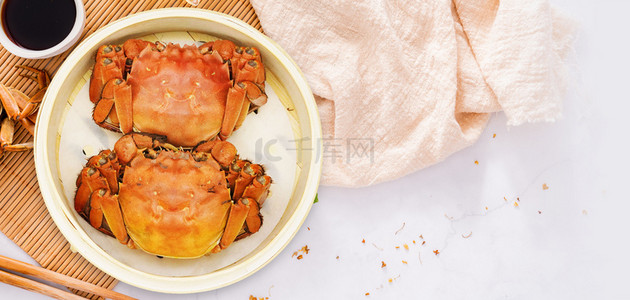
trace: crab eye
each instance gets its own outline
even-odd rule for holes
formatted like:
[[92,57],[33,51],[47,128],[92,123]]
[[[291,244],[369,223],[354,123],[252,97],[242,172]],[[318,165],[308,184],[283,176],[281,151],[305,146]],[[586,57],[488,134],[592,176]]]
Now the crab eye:
[[100,164],[98,165],[103,165],[107,163],[107,160],[105,158],[101,158],[102,159],[99,159],[98,163]]
[[241,54],[243,53],[243,49],[241,47],[237,47],[235,50],[236,53]]
[[250,60],[249,62],[248,60],[248,65],[250,65],[250,66],[255,68],[256,67],[258,66],[257,62],[254,60]]
[[113,62],[112,61],[110,58],[105,58],[103,61],[104,64],[107,65]]
[[246,53],[250,55],[254,55],[255,53],[255,52],[252,48],[248,47],[247,47],[245,51],[246,51]]
[[243,89],[245,88],[245,85],[241,82],[239,82],[237,83],[238,87],[239,87]]
[[257,181],[263,185],[266,185],[267,181],[265,177],[263,176],[258,176],[256,179]]
[[241,200],[242,204],[247,205],[249,205],[249,200],[246,198],[244,198]]
[[111,46],[108,46],[103,49],[103,53],[110,53],[112,50]]
[[87,174],[88,176],[92,176],[96,171],[97,170],[93,168],[89,168],[91,169],[88,169]]
[[233,163],[231,167],[234,172],[240,172],[241,170],[241,168],[235,163]]
[[105,192],[106,193],[105,189],[100,189],[98,192],[100,197],[104,196]]

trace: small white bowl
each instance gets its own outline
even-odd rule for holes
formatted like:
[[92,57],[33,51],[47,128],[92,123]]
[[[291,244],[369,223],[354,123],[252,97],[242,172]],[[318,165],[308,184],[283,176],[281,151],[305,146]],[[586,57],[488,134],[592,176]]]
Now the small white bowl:
[[[169,293],[194,293],[216,289],[236,282],[254,273],[268,263],[281,252],[300,228],[312,206],[317,191],[322,167],[321,152],[321,125],[317,108],[313,95],[303,75],[293,60],[272,40],[244,22],[227,15],[199,9],[170,8],[146,11],[121,19],[102,28],[87,38],[73,50],[55,74],[40,106],[35,132],[35,163],[40,189],[49,212],[61,232],[75,250],[98,268],[121,281],[148,290]],[[61,175],[60,144],[62,129],[70,108],[74,90],[78,83],[87,81],[86,74],[94,64],[94,54],[99,46],[105,44],[118,44],[130,38],[137,38],[150,34],[179,31],[194,32],[232,40],[238,44],[257,47],[261,51],[267,71],[282,85],[276,92],[283,94],[285,110],[293,121],[291,125],[295,138],[301,142],[297,149],[296,171],[292,178],[293,183],[287,205],[280,213],[279,221],[261,243],[251,249],[246,256],[219,269],[198,274],[177,276],[160,275],[136,268],[106,251],[95,242],[81,225],[83,221],[73,209],[73,200],[64,193],[64,185],[74,185],[74,179],[64,182]]]
[[[74,24],[68,36],[56,45],[50,48],[42,50],[35,50],[27,49],[16,44],[9,38],[4,30],[0,30],[0,43],[6,50],[19,57],[30,59],[42,59],[51,57],[60,54],[68,49],[78,41],[83,31],[85,23],[85,10],[82,0],[74,0],[76,11],[76,15]],[[0,3],[0,7],[3,7],[5,0],[1,0]],[[4,22],[4,21],[0,15],[0,22]]]

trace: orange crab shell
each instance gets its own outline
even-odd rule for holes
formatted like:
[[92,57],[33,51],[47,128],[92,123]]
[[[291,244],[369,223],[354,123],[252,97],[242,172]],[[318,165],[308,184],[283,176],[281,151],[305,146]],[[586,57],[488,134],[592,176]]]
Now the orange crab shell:
[[230,195],[222,172],[218,163],[213,160],[195,161],[189,152],[169,152],[163,151],[154,160],[141,157],[135,158],[126,169],[120,188],[119,199],[127,231],[136,246],[151,254],[180,258],[193,258],[202,256],[210,252],[221,240],[226,224],[230,207]]
[[161,52],[152,51],[150,47],[145,48],[134,60],[133,66],[128,77],[128,83],[131,88],[133,103],[133,125],[139,132],[148,132],[168,136],[170,143],[183,146],[195,146],[190,141],[196,142],[211,139],[220,131],[226,104],[227,92],[231,85],[229,66],[224,63],[219,53],[215,52],[211,55],[202,55],[196,46],[190,45],[181,46],[170,44]]

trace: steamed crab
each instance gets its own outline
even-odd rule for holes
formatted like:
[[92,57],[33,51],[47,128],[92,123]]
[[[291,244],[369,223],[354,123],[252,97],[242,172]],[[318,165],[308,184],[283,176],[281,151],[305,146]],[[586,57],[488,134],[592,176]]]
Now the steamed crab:
[[229,142],[217,140],[201,143],[191,150],[183,150],[165,142],[165,137],[130,132],[116,142],[113,150],[104,150],[89,159],[79,176],[76,183],[78,188],[75,197],[75,210],[98,230],[112,236],[132,248],[138,247],[151,254],[176,258],[195,258],[227,248],[233,241],[257,232],[263,222],[259,210],[266,198],[272,181],[261,166],[239,158],[233,145]]
[[16,66],[16,67],[35,73],[35,75],[20,75],[30,79],[38,83],[39,90],[30,98],[26,95],[17,89],[0,84],[0,99],[2,103],[0,107],[0,119],[2,120],[0,124],[0,155],[5,152],[12,152],[25,151],[33,148],[33,143],[29,142],[20,144],[13,144],[13,140],[16,122],[20,122],[23,127],[33,136],[36,118],[36,113],[46,91],[47,87],[50,83],[50,76],[44,71],[26,66]]
[[103,45],[98,49],[89,89],[90,100],[95,104],[93,119],[100,127],[124,133],[142,132],[166,136],[168,142],[180,146],[193,146],[218,136],[222,141],[241,125],[248,113],[266,103],[267,97],[264,90],[265,72],[259,50],[252,47],[241,47],[226,39],[208,42],[200,46],[153,43],[132,38],[122,45]]

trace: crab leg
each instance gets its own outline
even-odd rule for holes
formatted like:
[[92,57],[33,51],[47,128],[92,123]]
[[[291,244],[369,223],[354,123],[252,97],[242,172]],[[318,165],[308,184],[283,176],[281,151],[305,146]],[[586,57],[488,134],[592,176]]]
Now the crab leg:
[[14,131],[14,125],[15,125],[14,121],[9,118],[5,118],[2,122],[0,126],[1,126],[0,133],[0,149],[3,149],[13,143]]
[[29,75],[21,75],[23,76],[31,79],[37,82],[40,89],[42,89],[46,87],[50,84],[50,79],[49,75],[45,71],[22,65],[16,65],[17,68],[19,68],[36,73],[36,75],[35,76]]
[[125,134],[130,133],[133,129],[133,118],[132,111],[133,113],[132,96],[131,87],[127,85],[125,81],[122,81],[114,91],[114,99],[115,107],[120,127],[121,132]]
[[121,209],[118,200],[118,195],[112,196],[109,191],[101,189],[93,196],[99,201],[102,212],[108,224],[111,231],[118,241],[123,244],[127,244],[129,240],[129,236],[125,227]]
[[108,81],[114,78],[118,78],[122,79],[123,75],[124,61],[122,66],[121,63],[122,57],[122,48],[118,46],[104,45],[98,49],[96,57],[96,62],[90,79],[89,96],[92,102],[94,103],[98,102]]
[[235,203],[231,206],[226,226],[223,235],[219,244],[217,248],[217,252],[228,247],[234,241],[241,230],[246,219],[252,202],[245,199],[241,199]]
[[34,131],[35,127],[35,123],[28,118],[24,118],[19,120],[22,125],[30,134],[34,136],[35,135]]
[[239,83],[229,89],[227,98],[226,102],[226,106],[223,119],[220,133],[219,137],[223,140],[230,136],[235,128],[237,123],[239,120],[245,104],[246,103],[245,98],[246,94],[245,85],[241,83]]
[[260,228],[262,224],[262,218],[259,211],[260,207],[258,202],[253,199],[244,197],[241,201],[246,204],[249,204],[249,208],[247,216],[245,220],[245,224],[247,225],[247,230],[249,233],[253,233],[257,232]]
[[248,164],[250,163],[244,165],[239,175],[241,175],[235,180],[235,184],[233,192],[233,199],[238,199],[242,197],[245,190],[252,182],[255,178],[264,173],[261,165],[255,164]]
[[20,144],[12,144],[13,142],[14,133],[15,127],[14,129],[15,122],[9,118],[5,118],[0,125],[0,154],[4,152],[18,152],[33,149],[33,142],[29,142]]
[[[17,104],[20,110],[24,110],[25,106],[26,107],[30,100],[28,96],[22,92],[16,89],[12,88],[8,88],[10,95],[12,95],[13,99]],[[35,112],[38,110],[34,110],[32,114],[31,114],[27,117],[33,124],[36,120],[36,116]]]
[[[95,191],[108,188],[108,184],[97,169],[90,167],[84,167],[76,181],[77,190],[74,201],[75,206],[75,210],[87,219],[89,219],[90,201],[90,197]],[[97,229],[100,224],[94,225]]]
[[40,90],[32,97],[31,97],[26,105],[22,110],[21,114],[16,118],[19,120],[26,118],[34,114],[34,113],[43,99],[43,95],[44,96],[46,91],[46,87],[45,87]]
[[33,149],[33,142],[28,142],[26,143],[9,145],[4,147],[3,151],[10,152],[18,152],[25,151]]
[[256,177],[256,179],[252,181],[252,183],[246,187],[243,193],[243,197],[251,198],[256,201],[259,205],[262,205],[266,199],[267,195],[268,195],[269,189],[271,182],[271,178],[266,175],[261,175]]
[[16,119],[20,114],[20,109],[17,103],[13,97],[11,92],[10,91],[7,87],[1,84],[0,85],[0,99],[5,110],[10,119]]

